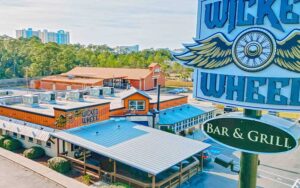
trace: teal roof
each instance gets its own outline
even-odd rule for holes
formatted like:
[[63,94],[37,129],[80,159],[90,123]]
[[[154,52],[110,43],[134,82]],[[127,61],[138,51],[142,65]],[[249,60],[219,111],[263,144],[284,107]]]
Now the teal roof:
[[70,129],[65,132],[69,133],[85,139],[92,142],[96,143],[99,145],[106,147],[111,147],[113,146],[132,139],[136,138],[145,134],[147,134],[147,132],[140,130],[136,128],[137,124],[133,122],[122,120],[123,121],[112,120],[109,120],[105,121],[96,123],[86,126]]
[[188,104],[184,104],[186,105],[177,106],[179,107],[170,108],[160,111],[158,124],[161,125],[171,125],[182,121],[188,119],[189,119],[203,114],[207,112],[195,106]]

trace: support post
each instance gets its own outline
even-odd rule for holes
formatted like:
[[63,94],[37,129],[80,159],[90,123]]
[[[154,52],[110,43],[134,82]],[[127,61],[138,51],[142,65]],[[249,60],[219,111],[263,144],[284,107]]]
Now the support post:
[[98,173],[100,182],[102,178],[101,177],[101,163],[99,163],[99,170]]
[[156,186],[156,176],[154,175],[152,175],[152,188],[155,188]]
[[57,156],[59,156],[60,152],[60,144],[59,139],[58,137],[56,142],[57,146]]
[[113,177],[114,181],[115,183],[116,181],[116,173],[117,169],[116,162],[114,159],[113,166],[113,172],[114,176],[113,174],[114,178]]
[[[258,155],[245,152],[242,152],[241,154],[240,165],[239,184],[239,188],[256,188],[257,171],[258,167]],[[255,118],[259,119],[261,117],[262,113],[261,111],[246,109],[244,111],[244,115],[248,117]]]
[[84,149],[83,154],[84,168],[84,174],[86,174],[86,149]]
[[63,139],[62,148],[63,146],[63,151],[61,152],[65,153],[66,149],[65,151],[65,141]]
[[201,155],[200,161],[200,165],[199,163],[200,167],[200,171],[203,172],[203,152],[202,151],[200,157]]
[[183,165],[182,167],[182,162],[180,162],[180,166],[179,177],[179,188],[181,186],[182,180],[182,171]]

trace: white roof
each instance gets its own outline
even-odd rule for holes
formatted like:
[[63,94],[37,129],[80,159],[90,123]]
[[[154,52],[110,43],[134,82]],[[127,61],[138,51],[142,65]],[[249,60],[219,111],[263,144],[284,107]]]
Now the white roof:
[[18,120],[0,116],[0,129],[6,130],[7,131],[14,132],[18,134],[30,137],[39,140],[47,142],[50,137],[50,132],[54,132],[54,129],[53,129],[35,124],[30,123]]
[[52,135],[59,138],[105,156],[113,159],[151,174],[156,175],[163,171],[196,154],[204,150],[211,145],[204,143],[151,128],[135,124],[135,123],[124,120],[120,121],[109,120],[104,122],[60,132],[53,133]]

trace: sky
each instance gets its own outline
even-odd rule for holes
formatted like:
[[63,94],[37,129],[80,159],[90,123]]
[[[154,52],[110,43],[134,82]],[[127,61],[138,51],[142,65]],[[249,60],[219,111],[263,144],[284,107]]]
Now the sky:
[[197,0],[0,0],[0,35],[5,35],[15,37],[15,29],[32,28],[35,30],[46,29],[50,31],[56,31],[62,29],[70,32],[71,39],[71,43],[90,44],[106,44],[112,47],[123,45],[130,45],[139,44],[142,49],[149,48],[168,48],[173,49],[182,48],[182,43],[190,43],[196,32],[197,4]]

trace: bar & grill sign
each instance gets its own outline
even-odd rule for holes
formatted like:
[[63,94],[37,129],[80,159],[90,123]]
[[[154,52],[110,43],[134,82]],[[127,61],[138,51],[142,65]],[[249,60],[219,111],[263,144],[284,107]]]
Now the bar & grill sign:
[[266,154],[279,153],[290,151],[297,147],[299,142],[300,134],[300,130],[298,125],[293,122],[270,115],[264,115],[259,119],[244,117],[242,113],[234,113],[221,116],[216,118],[208,121],[203,124],[203,130],[205,134],[215,141],[221,144],[231,148],[236,149],[250,153],[256,153],[254,154],[262,153]]

